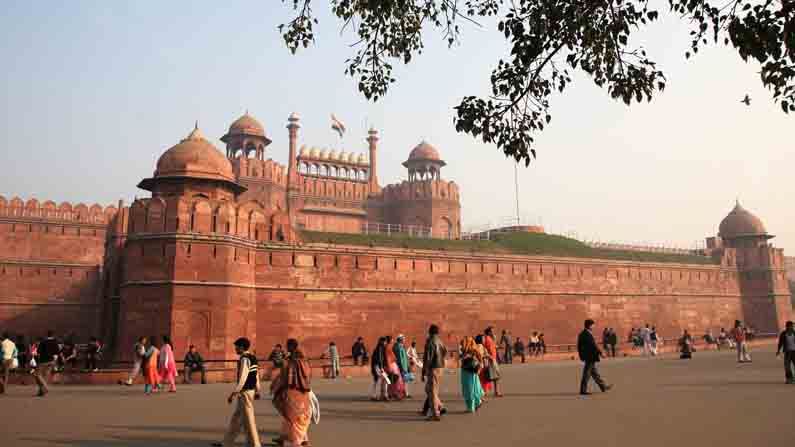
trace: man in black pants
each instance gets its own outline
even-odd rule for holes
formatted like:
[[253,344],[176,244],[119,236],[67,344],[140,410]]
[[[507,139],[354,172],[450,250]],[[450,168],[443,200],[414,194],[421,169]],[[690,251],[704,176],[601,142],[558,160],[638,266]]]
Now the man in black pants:
[[793,325],[793,321],[787,321],[785,330],[780,334],[778,344],[776,355],[778,357],[782,351],[784,356],[786,383],[789,384],[795,384],[795,375],[793,372],[793,368],[795,365],[795,326]]
[[600,360],[602,353],[598,347],[591,329],[595,323],[592,319],[587,319],[584,323],[585,329],[579,334],[577,344],[579,357],[584,363],[583,371],[580,388],[580,395],[591,395],[588,391],[588,384],[591,377],[595,381],[602,391],[606,392],[613,387],[605,383],[598,371],[597,364]]

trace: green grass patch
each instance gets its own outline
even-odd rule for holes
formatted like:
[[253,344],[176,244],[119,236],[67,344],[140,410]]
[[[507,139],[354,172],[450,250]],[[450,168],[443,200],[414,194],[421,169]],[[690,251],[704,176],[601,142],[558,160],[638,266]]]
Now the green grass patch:
[[675,254],[599,249],[593,248],[577,240],[561,236],[535,233],[508,233],[498,234],[491,240],[453,240],[431,239],[412,237],[407,234],[393,234],[389,236],[375,234],[356,234],[303,231],[302,236],[305,243],[326,243],[340,245],[348,245],[461,252],[550,256],[652,262],[698,264],[706,265],[717,263],[712,258],[698,255]]

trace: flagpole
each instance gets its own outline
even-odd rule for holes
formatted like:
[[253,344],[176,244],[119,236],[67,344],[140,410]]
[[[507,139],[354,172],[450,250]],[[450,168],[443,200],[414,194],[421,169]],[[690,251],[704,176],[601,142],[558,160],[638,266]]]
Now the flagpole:
[[514,160],[515,176],[515,189],[516,211],[516,216],[517,226],[520,225],[520,220],[519,213],[520,215],[519,206],[519,201],[518,194],[519,196],[518,174],[518,168],[517,164],[519,164],[515,161]]

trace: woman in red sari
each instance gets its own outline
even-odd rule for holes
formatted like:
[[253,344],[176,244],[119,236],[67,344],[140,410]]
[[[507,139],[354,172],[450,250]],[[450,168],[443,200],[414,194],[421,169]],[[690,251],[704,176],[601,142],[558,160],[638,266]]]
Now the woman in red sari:
[[[495,369],[497,372],[498,377],[499,375],[498,359],[496,342],[495,340],[492,327],[485,328],[485,334],[483,344],[487,354],[489,367],[484,369]],[[499,384],[499,378],[490,381],[493,383],[496,398],[497,397],[502,397]]]
[[303,353],[298,348],[298,341],[290,338],[287,342],[287,349],[288,353],[279,375],[271,384],[271,392],[273,396],[273,405],[283,418],[280,438],[273,440],[278,444],[288,447],[296,447],[309,444],[308,431],[312,416],[312,408],[309,394],[311,390],[310,380],[311,374],[310,366]]
[[477,349],[484,361],[478,375],[483,391],[482,401],[485,401],[486,396],[488,392],[492,389],[492,382],[487,379],[486,374],[487,365],[486,363],[488,360],[488,354],[483,344],[484,342],[484,337],[482,334],[478,334],[475,339]]

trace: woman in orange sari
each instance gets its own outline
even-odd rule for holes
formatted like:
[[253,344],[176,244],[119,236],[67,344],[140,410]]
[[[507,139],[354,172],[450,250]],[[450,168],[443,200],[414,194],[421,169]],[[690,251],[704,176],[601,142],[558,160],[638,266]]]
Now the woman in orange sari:
[[278,444],[288,447],[297,447],[303,445],[309,445],[308,432],[312,417],[312,408],[309,394],[311,390],[310,378],[311,374],[310,366],[303,353],[298,348],[298,341],[290,338],[287,342],[287,355],[280,374],[271,384],[271,392],[273,396],[273,405],[283,418],[280,438],[273,440]]
[[150,337],[149,342],[150,344],[145,353],[142,365],[144,369],[145,389],[145,394],[150,394],[159,390],[160,380],[160,376],[158,370],[158,364],[159,350],[155,345],[155,337]]

